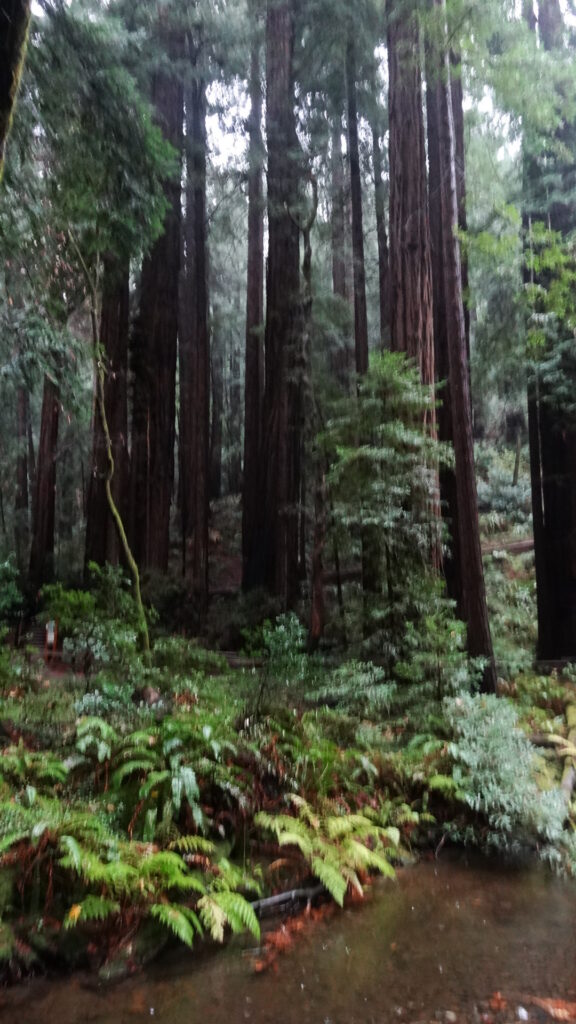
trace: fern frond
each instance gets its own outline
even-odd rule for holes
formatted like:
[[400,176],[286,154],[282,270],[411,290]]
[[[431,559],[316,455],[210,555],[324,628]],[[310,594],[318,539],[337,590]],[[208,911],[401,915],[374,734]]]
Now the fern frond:
[[198,853],[209,855],[213,854],[215,850],[215,844],[201,836],[193,835],[180,836],[169,844],[169,849],[191,854]]
[[224,929],[227,923],[227,916],[225,910],[218,904],[213,894],[202,896],[198,903],[198,908],[200,917],[203,924],[209,932],[213,940],[219,942],[223,942],[224,938]]
[[311,866],[313,873],[325,887],[337,904],[342,907],[347,887],[347,881],[342,876],[341,869],[316,856],[312,861]]
[[120,912],[120,904],[116,901],[108,899],[104,897],[94,895],[90,895],[78,904],[73,905],[64,919],[63,926],[66,930],[75,927],[79,921],[87,921],[94,920],[101,921],[105,920],[110,916]]
[[229,926],[235,934],[247,930],[258,940],[260,936],[260,926],[252,905],[238,892],[224,892],[211,893],[212,900],[224,911]]
[[114,787],[119,788],[130,775],[142,772],[149,772],[154,759],[142,757],[128,761],[120,766],[112,775]]
[[150,906],[148,910],[149,914],[167,928],[189,948],[193,945],[195,930],[201,933],[201,927],[199,923],[196,929],[191,921],[181,908],[172,904],[164,903],[155,903]]
[[177,888],[183,891],[193,891],[205,894],[206,887],[198,875],[188,871],[185,864],[178,853],[167,851],[164,851],[150,855],[139,864],[141,877],[154,877],[167,888]]

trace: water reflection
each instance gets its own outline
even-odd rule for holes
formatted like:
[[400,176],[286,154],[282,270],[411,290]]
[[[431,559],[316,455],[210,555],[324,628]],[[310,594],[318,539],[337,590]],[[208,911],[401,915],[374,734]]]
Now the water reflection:
[[522,1007],[533,1021],[546,1019],[543,1011],[529,1002],[532,997],[556,997],[576,1002],[576,886],[556,880],[540,870],[513,870],[494,863],[445,858],[400,872],[397,883],[382,883],[364,905],[313,925],[278,962],[278,970],[255,975],[250,957],[235,948],[201,959],[191,954],[173,953],[143,975],[109,989],[94,989],[83,976],[64,982],[39,982],[20,990],[11,990],[0,995],[0,1017],[18,1024],[89,1024],[135,1024],[143,1020],[173,1024],[365,1024],[482,1021],[486,1002],[496,990],[508,1001],[510,1020],[517,1019],[517,1007]]

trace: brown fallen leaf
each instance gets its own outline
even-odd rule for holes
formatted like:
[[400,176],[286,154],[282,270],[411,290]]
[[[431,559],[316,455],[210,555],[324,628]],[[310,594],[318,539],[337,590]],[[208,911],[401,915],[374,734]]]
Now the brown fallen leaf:
[[500,991],[494,992],[489,1001],[490,1009],[494,1012],[498,1012],[503,1010],[507,1008],[507,1001],[502,995]]

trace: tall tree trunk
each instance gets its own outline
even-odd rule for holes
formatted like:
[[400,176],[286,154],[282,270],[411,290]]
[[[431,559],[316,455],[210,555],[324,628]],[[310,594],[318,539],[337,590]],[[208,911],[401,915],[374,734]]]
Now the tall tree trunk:
[[390,341],[390,275],[388,238],[386,226],[386,192],[383,177],[383,165],[379,133],[377,125],[372,124],[372,149],[375,190],[375,208],[378,254],[379,301],[380,323],[380,340],[382,347],[389,347]]
[[[256,34],[252,40],[250,70],[250,96],[251,108],[249,122],[248,239],[245,362],[243,489],[242,496],[243,517],[242,522],[243,586],[246,590],[259,581],[257,568],[260,539],[260,521],[259,509],[261,498],[259,493],[261,448],[262,402],[264,387],[264,359],[263,338],[264,302],[264,221],[263,174],[264,144],[262,134],[262,98],[260,45]],[[255,19],[258,5],[253,0],[251,9]]]
[[[573,657],[576,653],[576,429],[572,413],[564,414],[555,401],[552,389],[536,365],[533,377],[528,384],[528,412],[538,616],[538,657],[545,660]],[[565,238],[574,231],[576,220],[572,205],[567,201],[548,201],[546,180],[554,173],[561,182],[568,177],[567,192],[572,186],[573,160],[558,155],[558,142],[565,152],[574,152],[575,125],[573,121],[564,121],[552,138],[542,161],[532,153],[528,132],[524,140],[524,192],[530,198],[524,211],[523,222],[527,249],[531,243],[533,220],[546,220],[546,226]],[[564,24],[559,0],[538,0],[538,27],[541,43],[547,52],[562,51],[564,47]],[[524,13],[530,28],[536,30],[532,5],[524,4]],[[564,328],[565,337],[572,335],[571,327],[567,323]],[[537,206],[539,212],[532,214],[530,202]],[[527,276],[529,283],[538,283],[538,274],[532,280]],[[539,139],[538,151],[543,150]]]
[[183,527],[189,565],[187,570],[200,613],[205,614],[208,598],[208,547],[210,428],[210,362],[206,196],[206,108],[205,83],[198,70],[201,48],[196,40],[189,38],[189,48],[195,75],[186,93],[188,183],[186,195],[186,213],[184,235],[186,252],[181,306],[180,355],[181,386],[180,455]]
[[0,183],[2,179],[6,141],[11,123],[14,105],[22,71],[31,6],[30,0],[0,0]]
[[51,379],[45,377],[44,384],[40,431],[37,460],[35,497],[29,572],[29,579],[32,586],[37,589],[44,583],[51,581],[54,575],[55,511],[56,474],[56,462],[60,407],[60,399],[58,387]]
[[[181,222],[180,171],[164,183],[168,207],[164,223],[164,231],[143,263],[140,286],[140,310],[133,351],[134,394],[132,438],[132,508],[131,513],[134,555],[139,564],[162,571],[167,571],[169,559],[169,527],[174,475],[175,410],[175,389],[178,319],[178,292],[180,257],[180,226]],[[179,78],[169,64],[181,55],[180,34],[175,32],[164,37],[168,59],[153,77],[153,100],[157,119],[167,139],[180,154],[182,146],[183,120],[182,87]]]
[[354,37],[350,29],[347,45],[346,59],[347,119],[351,201],[353,269],[354,277],[354,318],[355,362],[357,375],[364,375],[368,369],[368,329],[366,296],[361,178],[358,133],[358,119],[356,89],[356,58]]
[[[346,201],[346,191],[342,147],[342,133],[341,118],[339,114],[333,121],[331,133],[331,235],[332,279],[333,293],[347,303],[350,301],[347,277]],[[332,371],[336,379],[345,390],[349,389],[350,377],[351,355],[346,335],[340,346],[332,350],[330,361]]]
[[20,574],[24,577],[28,563],[30,526],[29,519],[29,482],[28,459],[28,434],[30,419],[29,398],[27,389],[23,386],[19,386],[17,394],[17,452],[16,475],[15,508],[15,541],[16,563]]
[[403,13],[392,12],[388,26],[390,166],[390,231],[391,303],[390,312],[391,346],[394,351],[404,352],[419,365],[422,384],[434,385],[434,354],[430,239],[427,204],[426,155],[425,146],[420,57],[420,34],[415,4],[411,3]]
[[214,303],[214,314],[212,338],[211,373],[211,390],[210,449],[209,494],[210,500],[218,500],[222,494],[222,456],[223,434],[224,396],[224,362],[223,343],[216,326],[218,322],[218,311]]
[[[438,62],[437,89],[440,167],[440,200],[441,204],[446,322],[451,406],[453,427],[457,498],[459,517],[460,564],[465,568],[462,580],[462,605],[467,628],[467,644],[470,657],[484,657],[483,691],[494,692],[496,687],[496,672],[487,609],[479,531],[469,386],[469,379],[458,234],[458,198],[455,164],[456,154],[448,51],[444,50]],[[445,0],[434,0],[434,6],[440,10],[445,20]]]
[[265,385],[263,423],[261,507],[262,514],[259,577],[287,606],[293,602],[298,593],[299,561],[298,530],[301,470],[300,459],[300,424],[297,420],[301,388],[300,353],[302,338],[299,284],[299,229],[291,211],[295,210],[298,196],[300,150],[295,126],[293,63],[295,0],[281,0],[268,5],[266,27],[266,65],[267,99],[266,124],[268,147],[268,231],[269,235],[265,345]]
[[[127,385],[129,318],[129,268],[119,268],[115,261],[105,260],[99,336],[105,368],[105,406],[111,441],[115,470],[111,486],[115,503],[124,521],[128,511],[129,460],[128,455],[128,389]],[[85,554],[85,566],[90,562],[117,564],[123,555],[116,526],[111,515],[106,494],[105,481],[108,470],[108,458],[101,420],[95,408],[93,423],[92,469],[88,490]]]
[[[448,314],[444,281],[444,250],[443,223],[440,193],[442,180],[440,162],[439,85],[436,50],[430,48],[427,55],[428,73],[426,96],[427,107],[429,214],[432,262],[434,345],[435,376],[442,388],[437,390],[440,401],[436,414],[438,437],[440,441],[453,445],[454,435],[449,377],[449,364],[447,334]],[[443,518],[448,528],[450,543],[443,557],[442,564],[448,595],[455,601],[458,616],[463,619],[465,615],[462,598],[462,577],[463,569],[460,559],[459,523],[456,475],[453,467],[442,465],[439,472],[440,498]]]

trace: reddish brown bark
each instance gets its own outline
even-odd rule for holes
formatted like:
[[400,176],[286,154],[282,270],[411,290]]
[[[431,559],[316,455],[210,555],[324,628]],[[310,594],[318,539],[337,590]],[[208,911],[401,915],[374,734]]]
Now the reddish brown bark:
[[[429,216],[431,240],[435,374],[440,386],[437,392],[440,404],[436,412],[438,440],[452,444],[454,435],[449,377],[446,298],[444,284],[443,251],[444,247],[442,213],[440,198],[441,178],[440,159],[438,71],[434,64],[436,56],[433,51],[428,54],[427,117],[429,181]],[[454,467],[442,466],[439,472],[439,482],[442,516],[448,530],[449,538],[448,548],[443,557],[442,566],[448,594],[456,603],[456,610],[460,618],[464,618],[462,599],[462,566],[460,560],[460,551],[456,479]]]
[[[180,424],[180,453],[183,536],[186,540],[187,572],[201,611],[205,610],[208,598],[208,547],[210,436],[210,346],[208,312],[208,276],[206,208],[206,112],[205,81],[197,73],[186,93],[188,186],[186,191],[185,244],[185,262],[182,287],[180,341],[181,399]],[[192,38],[189,43],[193,68],[199,66],[200,50]]]
[[[114,463],[114,474],[111,487],[114,499],[123,520],[128,510],[129,460],[128,455],[128,388],[127,384],[129,319],[129,269],[119,269],[115,262],[109,260],[105,262],[100,327],[100,340],[106,373],[105,394],[106,415],[111,438]],[[85,565],[91,562],[117,564],[121,557],[121,545],[117,530],[109,509],[105,488],[105,480],[108,470],[108,460],[101,420],[95,409],[93,420],[92,468],[88,489],[85,555]]]
[[[133,351],[134,395],[132,434],[133,441],[132,458],[131,530],[135,557],[138,563],[162,571],[167,571],[169,559],[169,527],[174,475],[175,410],[175,388],[178,318],[178,289],[180,258],[180,225],[181,221],[180,176],[179,170],[164,184],[168,206],[162,234],[143,263],[140,286],[140,310]],[[183,106],[181,82],[169,64],[181,54],[180,33],[164,36],[168,60],[153,76],[153,100],[157,119],[167,140],[181,153],[182,145]]]
[[[460,563],[464,569],[462,576],[462,609],[467,628],[467,645],[470,656],[484,658],[483,688],[484,692],[496,692],[496,672],[487,609],[479,531],[473,445],[467,350],[458,233],[458,197],[455,163],[456,153],[448,52],[439,54],[436,88],[440,179],[439,199],[441,208],[444,276],[444,293],[451,407],[452,416],[458,513]],[[435,6],[445,15],[445,0],[433,0]]]
[[264,426],[261,467],[263,475],[261,490],[263,518],[261,529],[260,578],[288,605],[296,598],[299,582],[298,507],[301,481],[299,408],[301,387],[301,352],[302,336],[299,285],[299,229],[290,212],[295,209],[298,192],[300,153],[295,124],[293,66],[294,28],[294,1],[287,0],[268,7],[266,30],[266,49],[268,172],[268,224],[269,234],[265,344],[266,378],[263,422]]

